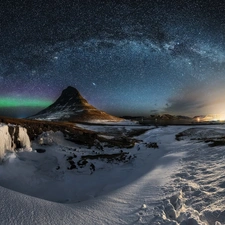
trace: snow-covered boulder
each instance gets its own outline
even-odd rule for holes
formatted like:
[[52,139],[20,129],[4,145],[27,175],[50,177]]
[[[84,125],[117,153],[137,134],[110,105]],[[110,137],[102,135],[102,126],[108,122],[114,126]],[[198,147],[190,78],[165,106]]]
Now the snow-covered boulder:
[[41,145],[52,145],[56,144],[59,145],[63,145],[65,141],[65,139],[63,133],[60,131],[55,132],[51,130],[49,131],[43,132],[40,136],[39,134],[38,140],[38,144]]
[[6,151],[12,151],[12,152],[16,149],[21,149],[27,151],[31,151],[31,145],[29,137],[25,128],[19,126],[11,125],[0,124],[0,158],[1,160],[4,156]]

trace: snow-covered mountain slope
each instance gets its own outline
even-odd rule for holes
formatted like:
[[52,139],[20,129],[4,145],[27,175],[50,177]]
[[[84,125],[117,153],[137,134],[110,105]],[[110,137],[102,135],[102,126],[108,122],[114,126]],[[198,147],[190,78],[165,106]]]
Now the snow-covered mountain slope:
[[58,120],[74,122],[82,122],[103,121],[119,121],[123,120],[119,118],[108,114],[106,112],[98,110],[87,102],[81,95],[78,91],[78,90],[70,86],[65,89],[62,92],[61,96],[51,105],[45,109],[35,115],[30,117],[31,119],[46,120]]
[[27,134],[27,130],[24,128],[23,127],[10,125],[0,124],[0,159],[2,159],[7,151],[15,152],[14,151],[15,149],[20,150],[18,149],[22,150],[31,151],[31,147],[30,140]]
[[[106,126],[95,126],[89,128],[95,131],[99,130],[107,139],[121,134],[126,135],[136,134],[136,143],[133,148],[108,147],[101,143],[90,148],[72,143],[66,140],[61,132],[44,132],[37,140],[32,143],[33,151],[12,153],[5,156],[4,161],[0,166],[0,196],[1,211],[0,224],[109,224],[136,224],[165,225],[216,225],[225,224],[224,179],[223,171],[224,165],[223,154],[224,146],[210,147],[210,143],[216,138],[221,140],[225,130],[223,126],[197,127],[171,126],[155,128],[151,127],[145,127],[137,126],[110,127]],[[108,155],[127,153],[125,159],[112,158]],[[175,140],[176,135],[182,133],[179,141]],[[209,143],[205,138],[211,139]]]

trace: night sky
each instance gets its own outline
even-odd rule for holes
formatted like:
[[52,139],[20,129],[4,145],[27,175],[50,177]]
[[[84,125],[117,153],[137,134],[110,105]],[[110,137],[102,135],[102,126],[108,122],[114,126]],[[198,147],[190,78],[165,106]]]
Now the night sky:
[[0,6],[0,115],[19,117],[25,117],[36,113],[50,104],[60,95],[62,90],[69,86],[75,86],[89,103],[98,108],[114,115],[148,115],[158,113],[180,114],[189,116],[218,113],[225,113],[225,1],[205,0],[187,1],[160,0],[132,1],[128,0],[116,1],[77,0],[73,1],[60,0],[50,1],[27,1],[23,0],[9,1],[2,0]]

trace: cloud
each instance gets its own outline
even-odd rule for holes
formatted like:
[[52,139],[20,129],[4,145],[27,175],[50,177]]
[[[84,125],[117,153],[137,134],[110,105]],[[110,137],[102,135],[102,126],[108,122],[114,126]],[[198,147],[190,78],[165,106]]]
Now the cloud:
[[166,112],[174,114],[179,114],[193,116],[197,115],[218,114],[225,113],[225,98],[224,100],[225,92],[224,88],[225,82],[223,81],[217,82],[211,82],[210,84],[204,85],[197,84],[192,86],[193,87],[188,86],[175,96],[168,99],[167,105],[165,109]]
[[150,114],[160,114],[160,111],[158,110],[152,109],[154,110],[150,110]]

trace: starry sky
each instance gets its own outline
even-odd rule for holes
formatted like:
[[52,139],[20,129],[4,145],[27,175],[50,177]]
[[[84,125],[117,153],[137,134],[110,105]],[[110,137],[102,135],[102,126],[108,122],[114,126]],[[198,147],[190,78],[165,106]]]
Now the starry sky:
[[178,1],[170,0],[135,0],[107,1],[85,0],[25,1],[27,0],[7,1],[2,0],[0,6],[0,115],[19,117],[25,117],[34,114],[54,102],[64,89],[69,85],[76,87],[87,101],[95,107],[117,116],[130,115],[136,116],[163,113],[192,116],[225,112],[225,2],[214,0],[182,0]]

